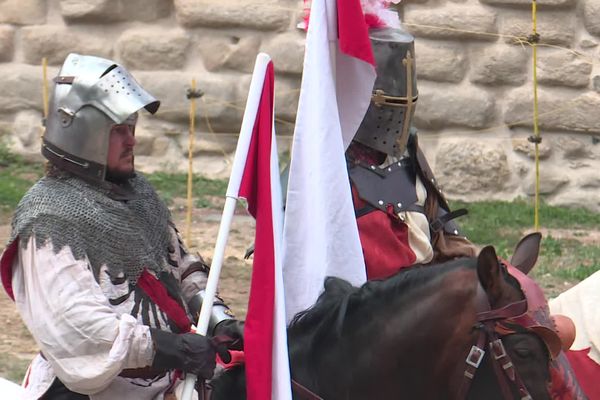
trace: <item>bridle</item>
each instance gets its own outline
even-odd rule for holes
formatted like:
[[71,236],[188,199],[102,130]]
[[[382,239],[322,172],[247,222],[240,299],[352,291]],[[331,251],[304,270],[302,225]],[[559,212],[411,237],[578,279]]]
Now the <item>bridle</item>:
[[476,342],[472,347],[465,361],[466,365],[459,393],[458,399],[465,399],[477,371],[484,357],[487,348],[490,353],[492,365],[504,399],[509,400],[513,399],[511,388],[517,388],[521,400],[533,400],[515,368],[508,354],[496,329],[497,322],[520,316],[527,312],[527,300],[525,299],[511,303],[499,309],[492,310],[486,293],[479,282],[476,297],[477,321],[474,327],[479,331]]
[[[511,303],[499,309],[492,310],[486,293],[482,286],[478,283],[476,298],[477,319],[474,328],[479,331],[476,342],[472,347],[465,361],[466,365],[461,386],[457,399],[465,399],[467,395],[478,368],[482,362],[487,348],[492,356],[491,362],[504,399],[514,400],[511,389],[517,387],[520,400],[533,400],[523,381],[517,372],[504,346],[500,336],[496,330],[497,323],[520,316],[527,312],[527,300],[525,299]],[[298,382],[292,379],[292,388],[296,395],[305,400],[323,400],[322,398]]]

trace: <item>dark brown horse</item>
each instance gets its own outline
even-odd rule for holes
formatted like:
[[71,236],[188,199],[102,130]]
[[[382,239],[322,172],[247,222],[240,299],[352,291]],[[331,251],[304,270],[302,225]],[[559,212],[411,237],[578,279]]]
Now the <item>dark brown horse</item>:
[[[498,260],[493,247],[487,246],[477,258],[457,260],[434,266],[410,268],[384,281],[370,281],[358,289],[338,278],[328,278],[322,295],[314,306],[296,316],[288,329],[289,354],[293,379],[311,392],[326,400],[349,399],[523,399],[529,396],[536,400],[549,399],[549,347],[555,351],[555,342],[549,346],[528,328],[519,324],[518,317],[527,313],[527,304],[519,283]],[[214,399],[243,398],[242,394],[224,393],[232,388],[233,376],[241,371],[233,371],[214,382]],[[536,260],[523,254],[530,246],[523,240],[513,258],[527,265]]]

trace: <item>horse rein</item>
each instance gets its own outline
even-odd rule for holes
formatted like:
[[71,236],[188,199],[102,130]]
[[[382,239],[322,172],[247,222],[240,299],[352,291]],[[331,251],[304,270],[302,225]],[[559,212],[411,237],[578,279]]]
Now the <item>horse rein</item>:
[[533,400],[515,368],[495,328],[497,322],[524,314],[527,310],[527,299],[511,303],[502,308],[492,310],[487,295],[479,282],[476,297],[477,321],[475,327],[479,332],[476,342],[472,347],[465,361],[466,365],[459,393],[458,399],[465,399],[475,375],[485,355],[485,342],[493,358],[491,360],[503,397],[507,400],[513,399],[510,386],[517,387],[519,392],[520,400]]

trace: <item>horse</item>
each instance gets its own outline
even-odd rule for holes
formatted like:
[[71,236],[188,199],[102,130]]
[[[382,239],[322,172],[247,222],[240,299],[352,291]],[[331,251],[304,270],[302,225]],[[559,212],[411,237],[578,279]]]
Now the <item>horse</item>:
[[[408,268],[385,280],[368,282],[358,289],[342,279],[329,277],[325,282],[325,288],[315,305],[295,316],[288,328],[288,347],[295,398],[336,400],[405,398],[410,399],[549,399],[549,355],[556,355],[557,338],[537,325],[546,335],[538,336],[522,318],[528,315],[528,304],[519,281],[504,263],[500,262],[493,247],[488,245],[474,258],[459,259],[437,265]],[[213,399],[244,399],[243,369],[238,367],[213,380]],[[533,233],[520,242],[511,261],[527,272],[538,257],[529,254],[541,238]]]

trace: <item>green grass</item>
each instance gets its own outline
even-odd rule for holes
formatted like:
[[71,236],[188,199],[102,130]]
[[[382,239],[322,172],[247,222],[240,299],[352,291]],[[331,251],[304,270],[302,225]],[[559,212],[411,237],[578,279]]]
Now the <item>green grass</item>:
[[[511,202],[495,201],[487,201],[468,203],[457,201],[451,203],[452,209],[467,208],[469,214],[456,220],[462,231],[469,239],[478,244],[494,244],[503,255],[507,250],[511,251],[522,235],[523,231],[534,228],[534,207],[531,201],[516,200]],[[598,229],[600,225],[600,213],[595,213],[585,209],[550,206],[542,203],[539,212],[540,225],[545,228],[554,229],[558,228],[571,229]],[[553,245],[549,241],[548,246]]]
[[29,358],[25,360],[17,357],[11,354],[0,353],[0,375],[6,379],[14,382],[20,384],[24,376],[30,362]]
[[0,144],[0,215],[10,214],[16,206],[23,195],[31,185],[34,182],[42,176],[43,172],[43,166],[38,163],[28,163],[20,156],[10,153],[4,145]]
[[[493,244],[498,254],[505,258],[510,258],[515,246],[526,231],[533,229],[534,209],[532,202],[517,200],[512,202],[490,201],[469,203],[459,202],[451,202],[452,209],[468,208],[469,214],[456,220],[462,231],[470,240],[479,245]],[[562,239],[546,236],[542,240],[539,260],[533,275],[539,277],[549,274],[557,278],[573,282],[582,280],[600,269],[600,246],[583,244],[584,237]],[[600,230],[600,213],[595,213],[585,209],[560,207],[541,204],[539,212],[540,227],[547,229],[581,229],[584,236],[586,230]]]
[[[146,176],[162,197],[168,204],[172,204],[174,198],[187,198],[187,175],[170,173],[157,172]],[[216,206],[214,201],[215,197],[224,198],[228,182],[228,180],[210,179],[199,176],[194,176],[192,180],[192,194],[196,201],[196,206],[202,208],[211,208]]]

